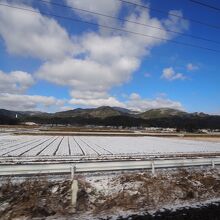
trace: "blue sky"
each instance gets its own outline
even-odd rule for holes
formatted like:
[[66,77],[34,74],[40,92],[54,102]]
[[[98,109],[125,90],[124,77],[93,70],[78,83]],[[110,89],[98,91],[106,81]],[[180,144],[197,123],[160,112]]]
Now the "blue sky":
[[[220,12],[209,9],[186,0],[182,1],[172,0],[133,1],[151,8],[165,11],[167,13],[159,13],[153,10],[123,3],[118,0],[65,0],[61,1],[49,0],[51,2],[92,11],[160,28],[160,29],[151,28],[126,21],[120,21],[78,11],[72,8],[64,8],[34,0],[30,1],[5,0],[0,2],[10,7],[0,6],[0,108],[16,110],[37,110],[53,112],[80,107],[95,107],[103,105],[118,106],[142,111],[153,108],[167,107],[180,109],[192,112],[205,112],[213,114],[220,114],[220,102],[219,98],[220,90],[220,77],[219,73],[220,65],[220,28],[213,28],[193,22],[193,19],[212,25],[218,26]],[[117,28],[153,36],[154,38],[107,29],[99,26],[94,26],[65,19],[59,19],[52,16],[45,16],[45,12]],[[166,39],[213,49],[219,52],[215,52],[176,44],[158,39],[159,38]],[[169,32],[169,30],[209,39],[219,43],[215,43],[188,37],[182,35]],[[38,12],[36,13],[16,9],[11,7],[19,7]],[[212,1],[213,5],[219,6],[219,2]],[[175,14],[180,17],[172,16],[168,14]],[[185,21],[180,16],[187,18]]]

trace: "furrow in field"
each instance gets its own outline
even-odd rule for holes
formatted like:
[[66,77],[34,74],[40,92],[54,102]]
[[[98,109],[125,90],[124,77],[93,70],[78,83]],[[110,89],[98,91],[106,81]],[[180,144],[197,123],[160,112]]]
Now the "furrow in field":
[[39,139],[33,141],[22,145],[22,146],[11,149],[8,151],[8,148],[6,152],[1,155],[6,156],[17,156],[17,155],[21,153],[18,153],[23,151],[23,149],[24,149],[31,146],[32,145],[41,141],[43,138],[39,138],[41,139],[37,138]]
[[81,147],[85,153],[85,155],[89,155],[87,156],[92,155],[96,155],[96,156],[101,154],[95,150],[91,147],[85,142],[83,140],[82,141],[80,137],[75,137],[75,139]]
[[0,154],[4,154],[3,153],[10,150],[11,149],[17,148],[19,146],[23,146],[25,144],[30,143],[36,140],[38,138],[34,138],[33,140],[33,136],[31,140],[30,136],[26,138],[25,137],[26,141],[22,140],[24,141],[18,141],[11,143],[6,144],[8,145],[4,145],[4,147],[0,149]]
[[71,154],[72,155],[84,155],[85,157],[86,153],[85,152],[74,137],[72,135],[72,137],[69,143],[70,144]]
[[31,151],[30,151],[28,156],[37,156],[41,154],[41,152],[42,152],[47,148],[54,142],[59,138],[57,137],[52,137],[52,139],[49,143],[45,143],[41,145],[36,149],[34,149]]
[[90,139],[90,137],[84,137],[82,138],[81,136],[81,140],[85,142],[91,147],[95,150],[97,151],[102,155],[110,155],[108,154],[112,155],[113,153],[111,151],[107,150],[103,147],[102,147],[95,142],[95,141]]
[[12,142],[17,141],[20,139],[14,136],[7,137],[9,136],[6,137],[0,137],[0,147],[5,144]]
[[[0,147],[0,152],[6,149],[13,148],[14,148],[23,144],[33,141],[33,137],[27,136],[29,137],[25,137],[25,141],[24,142],[24,138],[17,141],[15,141],[8,143],[4,144],[4,147],[3,145],[1,149]],[[36,139],[35,137],[34,140]]]
[[[95,142],[96,144],[100,146],[106,150],[111,152],[113,154],[131,155],[132,154],[144,154],[148,151],[149,145],[148,147],[148,143],[144,143],[142,137],[137,137],[139,138],[133,137],[101,137],[99,138],[95,137],[91,137],[91,139],[90,140]],[[153,148],[151,149],[154,149],[154,145]]]
[[64,138],[63,136],[59,143],[55,151],[54,150],[53,156],[57,155],[57,153],[59,149]]
[[26,152],[27,152],[31,149],[39,145],[48,139],[46,138],[42,138],[36,141],[37,142],[31,143],[26,145],[21,148],[20,148],[15,149],[8,154],[11,156],[21,156]]
[[23,148],[24,151],[18,156],[22,156],[23,155],[24,156],[28,154],[28,151],[29,153],[32,149],[33,150],[37,148],[38,149],[41,145],[48,144],[48,143],[53,137],[48,138],[47,136],[45,139],[36,145],[32,146],[34,147],[29,147],[29,148],[25,150]]
[[68,137],[68,145],[69,155],[71,155],[70,140],[70,137]]
[[42,151],[37,155],[43,155],[47,156],[45,155],[50,156],[55,155],[55,153],[59,145],[63,138],[64,137],[59,137],[57,138],[48,146]]
[[168,154],[189,153],[195,153],[216,152],[220,152],[220,143],[200,142],[195,141],[179,140],[172,139],[168,138],[156,137],[91,137],[91,140],[94,140],[95,143],[101,146],[115,154],[131,155],[140,154],[159,154],[157,155],[164,154]]
[[80,137],[78,138],[88,147],[98,155],[101,155],[98,151],[91,146],[89,145],[91,144],[89,144]]
[[0,155],[5,156],[36,156],[40,155],[51,156],[65,156],[69,155],[82,156],[92,156],[96,157],[100,155],[104,155],[106,156],[111,155],[134,156],[138,154],[145,155],[162,155],[189,154],[212,153],[220,153],[220,143],[202,141],[186,140],[172,138],[158,137],[137,137],[97,136],[71,136],[67,137],[39,136],[19,136],[19,141],[17,136],[11,135],[6,138],[0,138],[2,145],[0,145]]
[[19,141],[19,139],[15,139],[13,140],[5,140],[1,142],[0,143],[0,149],[4,147],[6,145],[14,143],[17,141]]
[[5,150],[6,149],[14,148],[23,144],[33,141],[33,137],[31,140],[30,138],[26,138],[25,142],[24,139],[19,140],[11,142],[6,143],[0,147],[0,152]]
[[70,151],[69,146],[69,137],[67,136],[65,136],[60,144],[60,145],[56,153],[56,155],[70,155],[69,149]]

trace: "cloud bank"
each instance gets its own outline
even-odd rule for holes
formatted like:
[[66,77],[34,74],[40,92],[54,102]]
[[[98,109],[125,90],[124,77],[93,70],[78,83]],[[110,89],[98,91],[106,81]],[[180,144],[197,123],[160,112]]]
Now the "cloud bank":
[[[101,27],[94,31],[90,30],[80,34],[72,35],[54,19],[40,14],[30,13],[16,10],[0,8],[0,34],[9,53],[21,56],[28,56],[36,58],[42,61],[42,64],[34,74],[37,80],[41,79],[60,86],[66,86],[69,90],[70,98],[69,103],[75,106],[94,106],[105,105],[126,107],[140,109],[145,109],[153,107],[162,107],[166,106],[180,108],[181,103],[163,98],[152,100],[143,99],[139,97],[135,99],[130,98],[126,101],[122,102],[110,94],[110,90],[114,88],[130,81],[135,71],[139,69],[143,59],[151,53],[151,49],[166,42],[157,38],[147,37],[116,31],[106,31]],[[85,20],[92,19],[99,24],[105,24],[107,21],[109,25],[119,28],[165,39],[171,39],[177,36],[167,31],[169,29],[180,31],[185,31],[188,27],[188,22],[175,17],[168,16],[166,19],[159,19],[151,16],[147,9],[134,8],[125,15],[125,19],[158,27],[161,29],[154,29],[128,22],[120,22],[111,20],[95,15],[90,15],[74,10],[71,12]],[[66,0],[66,3],[71,6],[99,12],[113,16],[117,16],[122,8],[121,2],[107,0],[85,1],[75,0],[77,1]],[[12,91],[18,91],[24,95],[25,90],[32,85],[31,75],[20,72],[19,76],[27,77],[20,84],[18,75],[14,82],[10,77],[16,73],[3,74],[4,81],[8,83]],[[179,73],[175,73],[171,67],[163,70],[162,78],[169,80],[184,79],[183,75]],[[36,96],[31,104],[25,107],[28,109],[33,108],[38,105],[40,98]],[[39,12],[39,10],[30,6],[26,6],[16,3],[11,3],[4,1],[8,4],[22,6],[35,11]],[[0,90],[9,95],[10,91],[0,84]],[[72,23],[72,29],[77,28],[77,23]],[[181,15],[181,11],[171,11],[174,13]],[[50,103],[50,99],[44,98]],[[44,99],[41,104],[45,105]],[[52,102],[56,104],[57,100]]]

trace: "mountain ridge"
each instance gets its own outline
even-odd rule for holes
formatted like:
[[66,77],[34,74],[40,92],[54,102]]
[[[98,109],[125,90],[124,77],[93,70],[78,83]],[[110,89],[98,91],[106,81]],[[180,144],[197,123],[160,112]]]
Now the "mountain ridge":
[[210,116],[211,115],[201,112],[197,112],[189,113],[185,111],[172,108],[159,108],[149,109],[145,111],[141,112],[133,111],[129,109],[119,107],[101,106],[100,107],[94,108],[79,108],[63,111],[56,112],[54,113],[50,113],[38,111],[17,111],[5,109],[0,109],[0,115],[2,115],[10,117],[16,117],[16,114],[18,117],[29,116],[43,116],[68,117],[84,117],[88,118],[90,117],[101,118],[105,118],[114,116],[127,115],[134,117],[138,117],[143,119],[158,118],[171,117],[176,116],[185,117],[189,116],[202,117]]
[[128,112],[124,109],[117,108],[106,106],[100,106],[102,107],[87,109],[80,109],[80,108],[71,110],[53,113],[38,112],[30,111],[25,112],[23,111],[12,111],[8,110],[0,109],[0,124],[18,124],[28,122],[34,122],[38,124],[52,124],[83,126],[91,125],[95,126],[136,127],[155,127],[172,128],[181,129],[189,131],[200,129],[220,129],[220,116],[209,115],[201,112],[189,113],[179,110],[168,108],[153,109],[143,112],[136,114]]

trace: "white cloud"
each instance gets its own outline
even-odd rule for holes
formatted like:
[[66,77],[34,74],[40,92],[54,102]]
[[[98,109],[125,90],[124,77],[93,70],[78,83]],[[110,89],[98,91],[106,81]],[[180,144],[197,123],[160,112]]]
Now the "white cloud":
[[6,92],[15,93],[22,93],[31,86],[33,85],[34,81],[31,75],[31,74],[21,71],[13,71],[9,73],[5,73],[1,71],[0,72],[0,94],[1,92],[8,93]]
[[59,109],[59,111],[65,111],[72,110],[74,108],[71,106],[61,106]]
[[[180,32],[188,29],[189,27],[189,22],[187,20],[181,19],[179,18],[182,17],[183,17],[183,15],[181,11],[179,10],[170,10],[169,13],[168,19],[166,19],[162,21],[166,28],[173,31]],[[172,16],[173,14],[178,15],[176,16]],[[174,35],[176,35],[175,33]]]
[[[4,41],[7,49],[10,53],[25,56],[30,56],[46,60],[36,73],[37,77],[59,85],[66,86],[69,88],[71,97],[70,103],[76,105],[96,106],[101,105],[127,106],[134,107],[132,103],[137,102],[140,108],[154,105],[158,105],[164,102],[171,105],[173,101],[163,99],[153,100],[146,100],[138,99],[130,100],[123,104],[114,97],[109,95],[109,91],[115,86],[121,85],[127,82],[132,78],[132,74],[139,68],[143,58],[150,54],[151,48],[166,42],[157,38],[147,37],[116,31],[103,32],[102,28],[95,32],[89,32],[72,36],[70,37],[65,29],[53,19],[40,14],[30,13],[12,9],[4,10],[2,6],[0,10],[0,34]],[[159,27],[163,30],[149,28],[127,22],[110,22],[116,27],[144,34],[162,38],[171,39],[176,36],[165,30],[172,28],[183,31],[187,28],[187,23],[178,18],[169,17],[166,19],[161,20],[150,16],[149,11],[144,9],[137,9],[130,11],[126,19]],[[77,1],[66,0],[68,4],[73,6],[101,12],[114,16],[118,14],[121,8],[121,3],[118,1],[104,0],[86,1],[76,0]],[[37,108],[40,104],[40,100],[45,107],[46,102],[57,104],[55,98],[39,98],[42,96],[27,96],[27,105],[23,100],[24,95],[17,98],[21,100],[21,108],[25,107],[28,109]],[[96,16],[92,17],[100,23],[105,23],[107,20]],[[180,74],[174,74],[174,78],[179,78],[184,77]],[[5,106],[10,106],[4,99]],[[28,7],[33,10],[31,6],[24,6]],[[6,96],[10,97],[10,93]],[[175,13],[182,13],[177,11]],[[11,101],[11,107],[13,106]]]
[[[73,0],[75,1],[70,0],[66,0],[67,5],[77,8],[81,8],[87,10],[98,12],[105,14],[112,15],[112,16],[117,14],[120,9],[121,5],[122,4],[118,1],[106,0],[92,0],[94,1],[88,0]],[[83,16],[87,13],[82,13],[78,11],[75,12],[79,13],[82,17]],[[100,16],[94,14],[93,16],[95,17],[100,18]]]
[[41,110],[50,111],[50,108],[59,107],[65,103],[65,101],[64,100],[56,99],[55,97],[49,96],[51,97],[34,95],[33,96],[29,95],[17,94],[4,93],[0,93],[0,108],[8,109],[13,110],[20,110],[24,111],[33,110]]
[[52,110],[53,111],[60,108],[60,106],[64,104],[66,100],[56,99],[57,98],[51,96],[49,97],[45,96],[33,95],[25,95],[26,90],[34,84],[34,80],[31,74],[21,71],[13,71],[9,73],[5,73],[1,71],[0,72],[0,108],[12,110],[20,110],[24,111],[33,110],[43,110],[48,111]]
[[[142,58],[150,53],[150,49],[155,46],[164,42],[163,40],[134,35],[127,33],[114,33],[102,34],[102,32],[94,33],[90,32],[77,37],[76,36],[80,53],[74,57],[69,57],[60,61],[49,61],[43,64],[36,73],[38,77],[59,85],[68,86],[71,92],[70,93],[75,103],[77,103],[76,99],[80,99],[78,103],[88,102],[91,100],[90,105],[93,101],[94,105],[97,103],[107,103],[114,101],[111,99],[107,100],[107,97],[111,98],[108,94],[108,92],[112,87],[117,86],[129,81],[131,78],[133,73],[139,68]],[[151,18],[148,11],[140,9],[127,17],[127,19],[142,23],[146,23],[153,26],[158,26],[162,28],[162,30],[154,29],[150,29],[127,22],[117,25],[128,30],[134,30],[138,32],[160,37],[173,38],[166,30],[167,25],[177,25],[180,30],[182,28],[181,23],[175,19],[174,24],[170,21],[165,27],[162,21],[155,18]]]
[[88,91],[90,90],[85,91],[81,92],[83,91],[72,90],[74,91],[71,91],[70,95],[72,96],[70,97],[74,97],[78,99],[87,99],[87,100],[96,98],[99,99],[105,99],[109,97],[109,94],[107,92],[95,91]]
[[163,69],[163,74],[162,72],[161,78],[171,81],[176,80],[183,80],[187,78],[181,73],[176,73],[173,68],[174,67],[170,67],[168,68]]
[[195,64],[189,63],[186,65],[187,70],[190,71],[194,71],[199,69],[199,66]]
[[121,107],[125,107],[127,106],[123,103],[117,100],[116,98],[112,97],[108,97],[106,98],[87,99],[72,99],[68,102],[73,105],[77,105],[89,107],[93,107],[106,106],[114,106]]
[[140,100],[141,98],[139,94],[137,93],[132,93],[131,95],[130,93],[129,99],[132,100]]
[[171,100],[165,97],[158,97],[155,99],[142,99],[140,95],[136,93],[132,93],[129,98],[125,103],[127,108],[138,111],[146,111],[147,109],[162,108],[169,108],[180,109],[182,110],[183,108],[182,104],[180,102]]
[[[25,56],[29,56],[36,57],[42,59],[59,59],[64,57],[73,53],[74,46],[68,35],[67,31],[58,24],[54,19],[43,16],[40,14],[28,12],[16,9],[11,9],[7,8],[7,11],[4,7],[0,7],[0,35],[3,39],[6,45],[8,52],[14,54]],[[18,4],[20,6],[39,12],[38,10],[33,8],[26,5]],[[11,5],[18,6],[15,3]],[[6,0],[5,2],[10,5]]]
[[114,106],[126,108],[137,111],[145,111],[149,109],[158,108],[171,108],[178,109],[182,110],[183,108],[182,104],[180,102],[171,100],[165,97],[159,96],[157,98],[153,99],[144,99],[137,93],[133,93],[123,102],[122,102],[118,100],[114,97],[109,96],[111,97],[92,99],[71,99],[68,103],[74,105],[78,106],[89,107],[107,106],[111,106],[116,107]]
[[124,82],[129,79],[131,73],[137,68],[138,62],[134,57],[134,60],[123,57],[116,62],[111,65],[105,65],[91,60],[69,59],[64,60],[60,62],[47,62],[40,68],[38,72],[38,76],[51,82],[61,85],[67,85],[74,91],[78,91],[77,94],[80,94],[80,92],[90,91],[90,93],[97,94],[97,92],[105,92],[113,86],[118,85]]
[[[117,16],[117,15],[119,12],[121,7],[121,3],[120,1],[104,0],[92,0],[94,1],[88,0],[66,0],[67,5],[75,8],[82,9],[99,13],[104,14],[111,16]],[[99,22],[97,23],[103,24],[108,23],[106,24],[112,23],[110,24],[114,23],[114,20],[96,14],[86,13],[79,10],[75,10],[73,9],[75,13],[81,17],[90,21],[93,19],[97,21]]]

